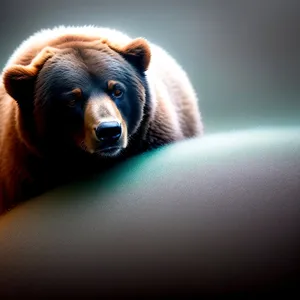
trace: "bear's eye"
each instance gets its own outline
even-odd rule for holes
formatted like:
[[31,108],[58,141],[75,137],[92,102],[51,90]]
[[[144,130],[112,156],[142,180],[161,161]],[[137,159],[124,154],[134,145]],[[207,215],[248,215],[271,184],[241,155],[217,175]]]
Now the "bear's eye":
[[116,88],[112,91],[112,95],[116,98],[118,98],[122,97],[123,93],[123,91],[121,89],[117,88]]
[[78,101],[82,99],[82,90],[79,88],[74,88],[70,93],[66,93],[66,95],[65,95],[67,99],[67,105],[72,108],[75,107],[78,102]]
[[119,83],[112,80],[108,82],[108,89],[109,93],[113,98],[118,99],[119,99],[124,95],[125,89],[122,84]]
[[72,108],[76,106],[76,101],[77,103],[76,99],[72,99],[68,101],[67,104],[68,106]]

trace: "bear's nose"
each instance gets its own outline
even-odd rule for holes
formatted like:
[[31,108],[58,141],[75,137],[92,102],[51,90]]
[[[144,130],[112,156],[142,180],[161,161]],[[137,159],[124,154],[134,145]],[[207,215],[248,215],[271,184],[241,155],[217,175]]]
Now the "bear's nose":
[[122,131],[121,124],[115,121],[111,121],[109,122],[102,122],[95,130],[97,138],[102,141],[109,142],[115,142],[120,138]]

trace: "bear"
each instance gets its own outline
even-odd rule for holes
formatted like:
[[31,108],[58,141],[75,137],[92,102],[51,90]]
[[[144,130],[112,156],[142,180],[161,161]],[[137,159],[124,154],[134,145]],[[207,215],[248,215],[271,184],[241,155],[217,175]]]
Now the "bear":
[[9,59],[1,74],[0,95],[0,213],[9,210],[20,202],[34,197],[62,184],[103,170],[127,158],[182,140],[203,135],[203,124],[196,93],[186,73],[176,60],[164,49],[143,37],[133,38],[122,32],[114,29],[94,26],[58,26],[53,28],[40,30],[21,43]]

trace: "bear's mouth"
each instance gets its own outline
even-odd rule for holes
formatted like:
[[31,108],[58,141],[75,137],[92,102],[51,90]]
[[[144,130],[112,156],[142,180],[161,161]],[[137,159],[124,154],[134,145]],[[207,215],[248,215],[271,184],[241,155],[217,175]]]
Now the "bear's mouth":
[[118,146],[109,146],[111,147],[99,148],[95,151],[97,152],[95,153],[106,156],[113,156],[118,154],[122,149],[122,147]]

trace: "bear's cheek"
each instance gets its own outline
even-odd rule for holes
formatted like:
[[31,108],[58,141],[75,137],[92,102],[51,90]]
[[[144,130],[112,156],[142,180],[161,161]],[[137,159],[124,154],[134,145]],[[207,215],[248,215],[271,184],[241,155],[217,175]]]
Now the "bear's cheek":
[[73,141],[75,144],[75,146],[82,148],[85,135],[84,116],[83,110],[74,108],[73,109],[69,109],[69,111],[64,114],[61,114],[61,118],[57,118],[58,126],[60,127],[60,131],[62,136],[65,140]]
[[125,99],[128,101],[124,101],[118,105],[120,113],[121,113],[123,119],[126,124],[128,135],[132,135],[138,128],[142,118],[143,104],[134,97],[130,98],[132,99]]
[[45,109],[40,109],[35,111],[35,120],[37,132],[40,138],[45,139],[49,142],[54,139],[55,141],[68,142],[75,141],[76,145],[78,140],[83,139],[84,135],[84,126],[83,113],[81,110],[71,109],[66,109],[63,107],[53,107],[49,106]]

